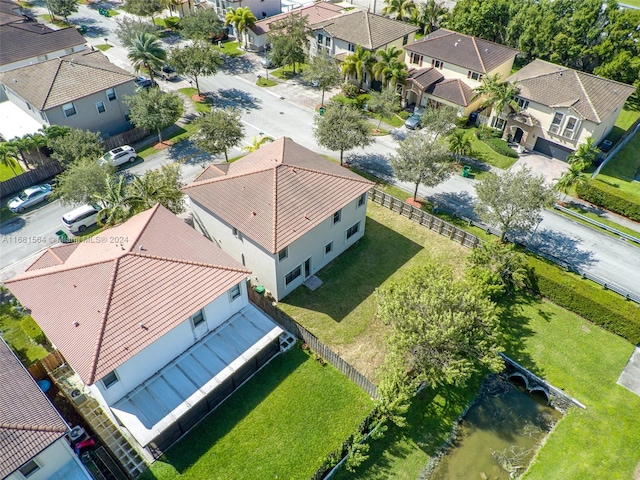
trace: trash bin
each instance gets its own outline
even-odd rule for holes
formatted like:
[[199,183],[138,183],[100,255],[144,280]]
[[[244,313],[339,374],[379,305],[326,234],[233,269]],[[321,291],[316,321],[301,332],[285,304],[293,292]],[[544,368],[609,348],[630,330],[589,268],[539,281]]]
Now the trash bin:
[[465,177],[469,177],[471,168],[470,166],[464,166],[462,172],[462,176]]
[[321,106],[318,110],[319,115],[321,116],[323,115],[325,111],[325,107],[323,106]]
[[56,232],[56,234],[60,242],[65,243],[69,242],[69,238],[67,234],[62,230],[60,230]]
[[264,296],[265,292],[265,287],[260,285],[258,286],[256,286],[254,290],[256,290],[254,291],[260,295],[260,296]]

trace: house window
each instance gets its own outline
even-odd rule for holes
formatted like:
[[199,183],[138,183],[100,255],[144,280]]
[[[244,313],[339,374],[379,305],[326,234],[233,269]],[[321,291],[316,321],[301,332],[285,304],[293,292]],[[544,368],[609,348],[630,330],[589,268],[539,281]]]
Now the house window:
[[493,123],[494,123],[493,128],[495,128],[499,130],[503,130],[504,129],[506,124],[506,120],[501,118],[495,117]]
[[230,293],[231,301],[232,301],[239,297],[240,297],[241,293],[240,284],[236,284],[230,291]]
[[357,223],[350,227],[346,232],[346,236],[347,240],[349,239],[359,231],[359,226],[360,222],[357,222]]
[[192,315],[191,320],[194,329],[200,325],[205,322],[205,319],[203,314],[203,310],[199,310],[196,314]]
[[77,113],[75,107],[73,103],[70,103],[63,105],[62,109],[63,109],[64,114],[67,118],[76,114]]
[[114,88],[113,88],[106,90],[106,95],[109,102],[116,100],[116,93]]
[[423,58],[423,56],[416,53],[411,52],[410,57],[410,63],[413,64],[417,65],[420,67],[422,66]]
[[568,117],[563,133],[564,138],[573,139],[577,129],[578,119],[574,117]]
[[288,285],[301,275],[301,266],[299,265],[290,272],[285,276],[285,285]]
[[366,197],[367,195],[368,194],[364,193],[358,198],[358,201],[357,206],[360,207],[364,205],[366,201]]
[[331,38],[329,37],[325,37],[325,44],[328,48],[331,44]]
[[333,249],[333,242],[331,242],[324,246],[324,252],[325,256],[330,253]]
[[119,380],[115,371],[115,370],[108,373],[104,378],[103,376],[102,382],[105,388],[109,388],[113,385],[119,381]]
[[348,51],[353,52],[355,52],[355,45],[350,43],[348,45]]
[[19,471],[23,476],[28,478],[36,472],[41,468],[35,460],[31,460],[28,462],[19,469]]
[[470,71],[468,71],[467,79],[468,78],[469,78],[476,81],[481,81],[482,79],[482,74],[476,72]]
[[522,98],[516,97],[515,100],[520,110],[523,110],[529,107],[529,101]]
[[436,68],[442,69],[444,65],[442,61],[434,59],[432,59],[432,65],[435,69]]
[[232,227],[232,235],[233,235],[238,238],[239,234],[238,230],[234,227]]
[[340,222],[341,220],[341,210],[335,212],[333,216],[333,224],[336,224]]
[[408,35],[405,35],[403,38],[403,42],[402,44],[403,46],[407,45],[408,41]]
[[324,38],[322,34],[318,34],[317,40],[318,44],[318,45],[322,46],[323,44],[323,38]]
[[282,261],[288,257],[288,247],[286,247],[284,248],[278,252],[278,257],[279,261]]
[[96,108],[99,114],[101,114],[105,112],[106,110],[104,102],[97,102],[96,104]]
[[549,130],[552,133],[559,133],[560,129],[560,126],[562,123],[564,116],[561,112],[556,112],[553,119],[550,127]]

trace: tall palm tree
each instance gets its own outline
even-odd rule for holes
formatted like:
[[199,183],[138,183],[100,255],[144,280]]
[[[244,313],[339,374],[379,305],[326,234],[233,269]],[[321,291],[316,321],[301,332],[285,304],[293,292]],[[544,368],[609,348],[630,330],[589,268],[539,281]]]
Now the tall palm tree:
[[393,62],[389,74],[389,83],[388,85],[390,89],[395,89],[395,86],[404,84],[409,74],[407,67],[405,63],[399,60]]
[[475,93],[472,99],[483,98],[481,108],[488,108],[498,116],[508,107],[518,112],[518,106],[515,97],[520,92],[516,82],[500,82],[501,74],[485,75],[482,80],[482,84],[474,89]]
[[376,62],[372,68],[372,72],[375,78],[383,82],[387,87],[391,78],[391,73],[398,62],[403,63],[399,61],[398,57],[401,53],[400,49],[394,46],[390,46],[385,50],[381,50],[377,52]]
[[443,19],[447,15],[448,10],[443,3],[438,2],[435,0],[427,0],[427,3],[420,3],[410,14],[408,22],[421,28],[423,34],[426,35],[436,30],[439,26]]
[[567,194],[573,185],[585,182],[585,178],[582,175],[583,170],[589,165],[581,160],[575,160],[569,163],[569,168],[558,180],[554,187],[554,189],[563,193],[563,202],[566,198]]
[[246,51],[247,45],[246,30],[253,27],[257,21],[257,19],[248,7],[239,7],[237,8],[228,8],[225,18],[225,26],[232,25],[236,31],[239,43],[241,41],[240,37],[242,37],[242,42]]
[[587,137],[585,143],[580,144],[574,153],[570,154],[567,161],[571,164],[575,162],[584,162],[585,166],[588,166],[595,162],[597,156],[600,150],[596,145],[592,137]]
[[151,81],[153,82],[153,69],[159,70],[166,62],[167,54],[157,36],[147,32],[140,32],[133,38],[131,46],[128,53],[128,58],[132,61],[135,71],[138,72],[144,68],[148,69]]
[[16,176],[18,175],[14,167],[15,162],[18,155],[18,152],[16,147],[7,142],[0,143],[0,162],[1,164],[9,167]]
[[401,21],[404,21],[410,17],[412,13],[416,8],[416,4],[411,0],[385,0],[385,6],[382,10],[382,15],[388,16],[393,19]]
[[346,79],[347,76],[354,76],[359,83],[359,87],[361,88],[364,80],[365,73],[370,73],[372,68],[375,63],[375,57],[373,56],[371,51],[365,49],[360,45],[358,45],[353,53],[347,56],[342,63],[341,70]]
[[43,162],[43,160],[40,148],[47,145],[47,140],[44,134],[37,132],[36,133],[24,135],[26,139],[27,138],[31,145],[30,149],[35,149],[38,154],[40,166]]
[[44,137],[46,144],[49,148],[51,146],[51,142],[57,138],[65,136],[71,132],[71,128],[67,126],[53,125],[44,126],[39,129],[39,131]]
[[22,137],[15,137],[7,143],[15,147],[22,161],[27,168],[30,168],[30,165],[25,156],[24,153],[28,151],[32,146],[30,139],[26,135]]
[[116,177],[110,176],[106,178],[106,189],[104,194],[94,196],[102,205],[106,216],[100,225],[112,226],[121,223],[129,218],[132,214],[132,210],[130,206],[130,200],[124,175]]
[[463,134],[465,133],[461,131],[454,131],[449,137],[449,141],[448,143],[450,151],[458,158],[463,156],[470,155],[472,151],[472,146],[471,139]]
[[242,146],[242,150],[250,153],[255,151],[265,144],[273,142],[275,140],[269,136],[261,136],[260,137],[254,136],[251,145]]

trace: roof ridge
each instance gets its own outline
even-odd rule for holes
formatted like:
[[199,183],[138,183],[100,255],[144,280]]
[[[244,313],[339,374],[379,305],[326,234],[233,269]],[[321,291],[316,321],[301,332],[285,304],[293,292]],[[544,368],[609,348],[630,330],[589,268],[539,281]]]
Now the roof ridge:
[[272,225],[273,233],[272,238],[273,236],[273,242],[272,251],[276,251],[277,241],[277,223],[278,213],[277,190],[278,192],[277,185],[277,179],[278,177],[277,172],[277,168],[274,168],[273,173],[273,220]]
[[[40,269],[24,272],[19,276],[6,280],[2,283],[12,283],[40,276],[50,275],[68,271],[80,268],[88,267],[105,263],[112,262],[120,257],[116,257],[114,258],[106,259],[75,265],[68,265],[62,264],[62,268],[45,272],[41,270],[49,269],[57,266],[45,267]],[[38,260],[42,257],[41,255]]]
[[472,42],[475,50],[478,56],[478,58],[482,67],[483,71],[487,71],[487,69],[485,65],[481,54],[476,41],[476,37],[472,36],[471,35]]
[[371,13],[367,11],[364,16],[366,20],[366,24],[367,32],[370,48],[373,49],[374,45],[372,36],[370,18]]
[[96,341],[94,353],[88,379],[89,380],[88,384],[91,385],[95,383],[95,378],[102,342],[104,335],[108,315],[110,308],[116,278],[119,266],[120,257],[118,257],[114,263],[113,272],[106,298],[104,312],[102,318],[102,320]]
[[59,264],[64,264],[64,261],[54,252],[53,248],[49,247],[47,247],[47,251],[56,259],[61,263]]
[[138,235],[135,237],[133,242],[128,242],[130,246],[126,251],[130,253],[132,249],[141,237],[142,235],[157,212],[161,204],[158,202],[152,208],[153,211],[151,212],[139,231]]
[[341,175],[336,173],[323,171],[301,166],[282,163],[284,164],[279,165],[292,169],[290,168],[306,171],[313,173],[316,173],[344,179],[351,180],[363,183],[374,183],[363,177],[359,178],[353,178],[345,175]]
[[[62,65],[62,61],[59,57],[58,60],[58,65],[56,70],[55,71],[48,88],[46,95],[45,95],[43,100],[42,105],[40,105],[38,109],[42,111],[47,103],[49,97],[53,88],[56,79],[60,71],[61,65]],[[26,65],[28,66],[26,67],[30,66],[32,65]]]
[[602,118],[601,120],[600,116],[594,107],[593,103],[583,83],[578,71],[572,69],[577,80],[585,96],[586,97],[590,108],[595,117],[598,121],[598,123],[602,123]]
[[22,424],[10,423],[0,423],[0,429],[6,429],[24,431],[47,432],[51,432],[66,433],[68,429],[67,428],[52,426],[44,426]]
[[467,106],[468,104],[466,96],[464,92],[464,89],[462,85],[463,82],[458,79],[458,86],[459,92],[461,95],[461,96],[463,103],[464,106]]
[[171,262],[205,267],[221,269],[221,270],[234,271],[241,273],[251,273],[251,271],[245,268],[239,268],[227,266],[194,261],[160,256],[137,252],[129,252],[126,256],[128,255],[151,259]]
[[212,178],[199,181],[195,181],[181,188],[183,191],[187,189],[193,188],[217,182],[226,179],[243,177],[249,175],[266,171],[270,169],[274,169],[278,164],[273,166],[269,165],[262,169],[251,171],[246,172],[233,175],[226,174],[222,176]]

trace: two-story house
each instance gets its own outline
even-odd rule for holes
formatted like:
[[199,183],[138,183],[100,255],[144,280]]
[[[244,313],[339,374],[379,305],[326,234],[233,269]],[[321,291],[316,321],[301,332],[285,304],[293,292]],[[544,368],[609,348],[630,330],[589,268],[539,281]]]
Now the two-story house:
[[[315,24],[312,28],[313,37],[310,42],[309,55],[312,57],[322,50],[342,61],[349,55],[355,52],[358,45],[374,53],[392,46],[403,49],[414,41],[416,32],[419,28],[409,24],[354,8],[354,9],[343,14]],[[362,88],[367,89],[372,89],[380,90],[381,82],[373,78],[369,72],[365,72]]]
[[139,449],[146,447],[155,452],[164,450],[228,396],[280,350],[279,338],[284,331],[248,301],[245,281],[251,272],[165,208],[159,205],[80,243],[63,244],[46,250],[25,272],[4,283],[28,310],[45,334],[77,374],[83,392],[96,400],[111,419]]
[[290,139],[283,137],[230,164],[211,165],[191,184],[183,189],[190,199],[196,227],[233,257],[252,270],[252,282],[263,286],[279,301],[351,246],[364,235],[368,192],[374,184],[356,174],[295,143]]
[[[281,5],[281,0],[201,0],[195,4],[204,8],[212,8],[218,13],[220,17],[224,19],[228,9],[231,8],[248,7],[256,18],[260,20],[268,17],[280,14],[282,12]],[[206,1],[206,6],[204,5]]]
[[71,448],[66,436],[70,428],[0,335],[0,476],[6,480],[78,480],[92,480],[92,477]]
[[135,93],[134,75],[112,64],[101,52],[86,50],[77,53],[16,68],[0,73],[0,85],[9,100],[44,126],[61,125],[99,132],[105,137],[117,134],[132,128],[128,118],[129,108],[123,101],[124,97]]
[[519,90],[516,100],[520,111],[508,113],[504,112],[491,120],[492,126],[503,129],[507,138],[527,149],[536,151],[545,155],[564,160],[591,136],[597,145],[606,137],[613,127],[625,103],[634,90],[632,86],[537,59],[505,79],[516,84]]
[[409,69],[409,76],[402,94],[403,104],[424,107],[428,105],[446,105],[456,108],[460,116],[467,116],[481,105],[481,98],[474,99],[474,88],[480,86],[483,76],[499,74],[503,80],[509,75],[518,50],[475,37],[458,33],[447,29],[439,29],[419,40],[404,47],[406,52],[405,61]]

